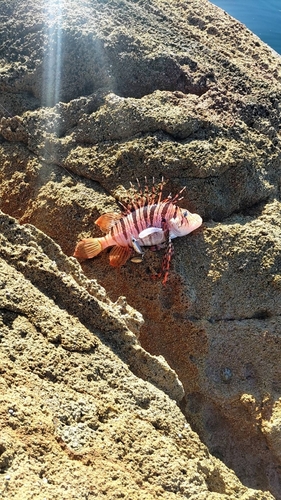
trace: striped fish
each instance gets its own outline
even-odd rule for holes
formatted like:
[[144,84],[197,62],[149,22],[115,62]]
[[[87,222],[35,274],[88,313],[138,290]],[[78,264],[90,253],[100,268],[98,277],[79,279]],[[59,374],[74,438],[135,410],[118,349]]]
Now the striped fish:
[[161,184],[157,197],[153,188],[152,194],[148,194],[148,189],[135,195],[127,205],[121,204],[126,211],[122,213],[111,212],[101,215],[95,222],[106,235],[98,238],[86,238],[79,241],[75,249],[74,256],[80,259],[88,259],[94,257],[108,247],[113,247],[109,253],[110,266],[117,267],[124,265],[129,258],[135,262],[140,262],[144,254],[144,247],[154,247],[159,248],[167,242],[167,251],[163,261],[162,270],[159,276],[163,274],[163,284],[167,281],[171,258],[173,253],[172,239],[186,235],[198,228],[202,223],[202,219],[198,214],[194,214],[185,209],[178,207],[176,203],[184,188],[175,196],[161,201],[163,183]]

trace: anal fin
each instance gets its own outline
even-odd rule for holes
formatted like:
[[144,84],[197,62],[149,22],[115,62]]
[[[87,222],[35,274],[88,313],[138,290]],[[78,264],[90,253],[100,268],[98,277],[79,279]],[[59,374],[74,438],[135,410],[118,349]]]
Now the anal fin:
[[114,267],[120,267],[126,263],[130,256],[132,251],[130,247],[128,247],[114,246],[111,250],[109,256],[110,265]]

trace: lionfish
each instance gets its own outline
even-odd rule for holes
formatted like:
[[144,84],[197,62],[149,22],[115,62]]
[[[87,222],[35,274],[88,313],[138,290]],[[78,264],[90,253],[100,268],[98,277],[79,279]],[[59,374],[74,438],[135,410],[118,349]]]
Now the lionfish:
[[169,195],[166,199],[162,199],[163,179],[156,194],[154,183],[150,194],[147,185],[143,191],[138,182],[139,193],[131,183],[131,186],[134,190],[133,197],[125,202],[118,201],[123,210],[121,213],[111,212],[101,215],[95,222],[106,235],[102,237],[81,239],[76,246],[74,256],[81,259],[91,259],[108,247],[112,247],[109,256],[110,265],[114,267],[122,267],[130,257],[133,262],[141,262],[144,254],[144,248],[149,247],[153,249],[159,249],[166,245],[167,249],[162,264],[162,271],[156,276],[163,277],[162,283],[166,285],[173,251],[172,239],[189,234],[202,225],[202,218],[197,214],[191,213],[187,210],[179,207],[176,203],[181,200],[180,196],[186,187],[182,188],[176,196]]

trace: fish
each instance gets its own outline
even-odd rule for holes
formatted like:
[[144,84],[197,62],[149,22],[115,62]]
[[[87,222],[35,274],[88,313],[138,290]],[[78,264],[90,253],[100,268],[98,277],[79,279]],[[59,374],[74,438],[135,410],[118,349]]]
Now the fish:
[[73,255],[79,259],[91,259],[107,248],[112,246],[109,256],[110,265],[114,267],[122,267],[130,257],[133,262],[141,262],[147,247],[157,249],[166,245],[167,249],[163,260],[161,272],[157,276],[163,276],[162,284],[166,284],[169,272],[171,259],[174,251],[172,241],[175,238],[187,235],[201,226],[202,222],[201,216],[179,207],[177,203],[180,199],[181,194],[185,188],[181,189],[179,193],[173,197],[169,194],[168,198],[162,200],[162,195],[163,181],[156,196],[153,182],[152,194],[149,194],[147,186],[144,191],[139,187],[139,193],[134,188],[134,195],[129,202],[120,202],[124,212],[109,212],[101,215],[95,222],[106,236],[91,238],[85,238],[78,242]]

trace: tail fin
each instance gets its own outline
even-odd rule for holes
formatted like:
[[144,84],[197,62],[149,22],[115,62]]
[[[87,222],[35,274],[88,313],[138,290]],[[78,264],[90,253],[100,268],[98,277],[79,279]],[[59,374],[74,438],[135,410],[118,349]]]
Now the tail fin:
[[78,244],[77,244],[73,255],[78,258],[85,259],[89,259],[96,256],[97,255],[102,251],[102,246],[99,240],[99,238],[85,238],[78,242]]

